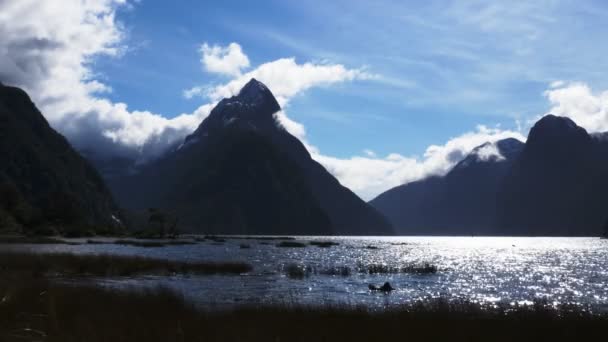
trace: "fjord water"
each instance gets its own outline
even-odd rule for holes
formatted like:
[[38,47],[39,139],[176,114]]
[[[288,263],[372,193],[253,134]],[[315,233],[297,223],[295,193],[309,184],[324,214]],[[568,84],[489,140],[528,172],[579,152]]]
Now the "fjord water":
[[[186,276],[94,279],[98,285],[120,288],[151,287],[161,285],[180,291],[189,299],[205,307],[219,309],[245,304],[263,304],[362,305],[373,308],[389,307],[421,299],[443,297],[450,300],[463,299],[486,304],[530,304],[536,299],[546,299],[549,304],[572,303],[591,305],[597,311],[608,311],[608,241],[597,238],[455,237],[297,237],[297,241],[333,241],[340,244],[329,248],[310,246],[303,248],[280,248],[275,245],[280,241],[230,238],[224,243],[202,242],[198,244],[155,248],[146,248],[109,244],[51,245],[20,245],[0,248],[6,248],[44,252],[103,253],[126,255],[138,255],[187,261],[243,261],[253,264],[254,272],[239,276]],[[396,267],[426,264],[438,266],[436,274],[365,274],[356,272],[358,265],[381,264]],[[345,266],[353,270],[350,276],[313,274],[301,279],[292,279],[286,276],[285,267],[291,263],[319,270]],[[368,284],[381,284],[388,280],[397,290],[388,295],[368,291]],[[239,247],[244,243],[251,245],[247,250]]]

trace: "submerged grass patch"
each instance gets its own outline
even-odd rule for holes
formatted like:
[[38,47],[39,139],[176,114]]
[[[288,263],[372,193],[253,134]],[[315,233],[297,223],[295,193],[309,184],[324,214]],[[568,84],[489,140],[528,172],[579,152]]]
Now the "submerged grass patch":
[[294,241],[283,241],[275,245],[278,247],[285,248],[303,248],[307,246],[305,243]]
[[426,274],[435,274],[439,269],[435,266],[427,263],[422,265],[410,265],[398,267],[381,264],[371,264],[369,265],[359,264],[353,269],[348,266],[337,266],[321,267],[292,263],[284,266],[283,271],[290,279],[303,279],[313,275],[338,276],[348,277],[354,273],[373,274],[397,274],[401,273],[425,275]]
[[309,266],[300,265],[296,264],[290,264],[286,265],[284,270],[286,275],[290,278],[293,279],[304,279],[305,277],[309,277],[312,273],[312,268]]
[[180,245],[193,245],[197,242],[186,240],[161,240],[157,241],[147,240],[140,240],[120,239],[113,242],[115,244],[124,245],[147,248],[162,247]]
[[426,300],[388,310],[376,312],[352,306],[300,306],[296,305],[246,306],[226,311],[207,311],[198,309],[184,299],[181,295],[162,288],[134,291],[116,291],[88,286],[70,286],[50,283],[42,279],[2,277],[0,281],[0,341],[38,340],[43,341],[145,341],[150,342],[165,341],[350,341],[415,340],[434,341],[556,341],[596,340],[605,335],[608,321],[606,315],[594,315],[583,308],[570,306],[550,307],[540,304],[510,308],[490,308],[467,302],[449,302],[442,300]]
[[400,273],[421,274],[434,274],[439,270],[436,266],[426,263],[422,265],[409,265],[400,267],[381,264],[374,264],[366,265],[360,264],[357,266],[359,273],[376,274],[396,274]]
[[42,253],[0,252],[0,272],[18,272],[36,275],[83,276],[117,276],[150,275],[191,274],[205,275],[210,274],[240,274],[250,272],[253,266],[239,262],[182,262],[133,256],[103,255],[79,255],[64,253]]
[[308,244],[319,247],[326,248],[339,245],[339,243],[331,241],[312,241]]

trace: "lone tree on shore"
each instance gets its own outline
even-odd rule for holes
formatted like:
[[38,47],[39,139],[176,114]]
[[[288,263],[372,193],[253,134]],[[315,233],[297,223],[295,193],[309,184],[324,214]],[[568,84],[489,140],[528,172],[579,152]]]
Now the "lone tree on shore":
[[165,215],[160,209],[154,208],[149,208],[149,215],[148,222],[149,226],[158,225],[158,229],[159,235],[162,239],[165,235],[165,227],[166,219]]

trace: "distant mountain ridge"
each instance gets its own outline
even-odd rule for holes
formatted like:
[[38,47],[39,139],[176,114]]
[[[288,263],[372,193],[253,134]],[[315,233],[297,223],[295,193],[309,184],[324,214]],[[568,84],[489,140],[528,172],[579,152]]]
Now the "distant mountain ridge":
[[600,235],[603,224],[608,217],[605,208],[605,197],[608,192],[608,156],[603,141],[592,137],[582,128],[578,126],[569,118],[547,115],[537,122],[531,129],[524,149],[505,179],[499,193],[499,205],[501,210],[497,219],[500,230],[512,232],[519,235],[531,230],[538,235]]
[[54,228],[64,233],[76,233],[88,230],[109,233],[119,226],[120,213],[106,185],[95,169],[75,151],[64,137],[52,129],[26,93],[22,89],[0,85],[0,228],[29,230],[39,227]]
[[283,128],[274,116],[281,108],[269,89],[259,81],[252,79],[241,90],[238,95],[221,100],[196,130],[174,151],[143,168],[139,174],[112,182],[114,191],[122,204],[133,209],[157,206],[176,212],[186,226],[195,231],[214,233],[280,234],[320,234],[383,235],[393,233],[389,222],[378,212],[342,185],[318,163],[314,161],[302,143]]
[[491,157],[481,161],[479,152],[488,148],[488,144],[481,145],[443,177],[433,177],[394,188],[380,195],[370,203],[389,218],[400,234],[455,235],[500,235],[601,236],[603,224],[608,217],[604,198],[608,190],[608,141],[605,134],[590,135],[568,118],[548,115],[538,121],[531,130],[525,144],[512,139],[502,140],[495,144],[501,157]]
[[480,234],[491,235],[496,233],[493,228],[497,210],[496,190],[512,164],[523,148],[523,142],[510,138],[493,143],[486,143],[477,147],[444,176],[434,176],[391,189],[369,202],[390,219],[399,234],[433,235],[463,235]]

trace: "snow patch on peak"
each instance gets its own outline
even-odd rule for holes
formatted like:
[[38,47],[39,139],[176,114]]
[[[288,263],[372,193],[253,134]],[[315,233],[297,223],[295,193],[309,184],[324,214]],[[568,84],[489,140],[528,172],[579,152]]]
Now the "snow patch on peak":
[[223,123],[224,127],[225,127],[235,122],[237,119],[236,117],[232,117],[228,118],[229,117],[223,117]]
[[474,152],[477,157],[478,161],[501,161],[506,159],[501,153],[495,143],[491,143],[489,144],[485,144],[478,148]]

